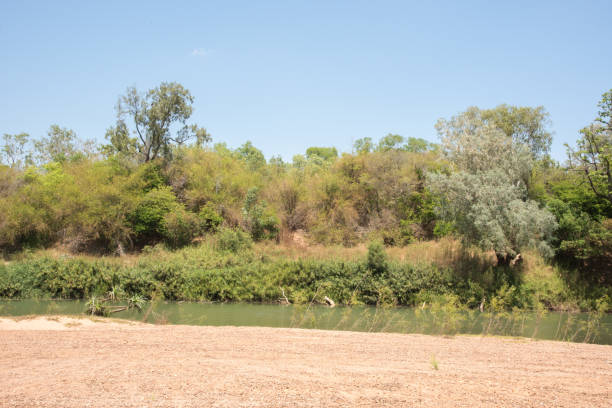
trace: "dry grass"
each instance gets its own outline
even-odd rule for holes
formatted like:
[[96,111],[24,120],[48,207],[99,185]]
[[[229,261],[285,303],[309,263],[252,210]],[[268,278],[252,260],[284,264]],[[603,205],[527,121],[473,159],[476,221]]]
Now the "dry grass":
[[[467,249],[457,240],[450,238],[444,238],[436,241],[419,241],[403,247],[391,247],[386,250],[390,258],[397,261],[415,264],[433,264],[440,267],[451,267],[458,271],[482,271],[495,264],[496,260],[492,252],[484,252],[473,248]],[[274,258],[329,260],[360,261],[367,256],[367,244],[363,243],[352,247],[346,247],[339,245],[330,245],[312,244],[303,233],[293,233],[293,237],[289,239],[284,239],[279,243],[268,241],[255,243],[253,249],[256,254]],[[143,256],[151,256],[156,258],[163,259],[172,253],[163,249],[155,249],[153,253],[149,255],[140,253],[129,253],[121,257],[109,256],[102,257],[86,254],[71,254],[65,247],[57,246],[52,248],[36,251],[31,255],[56,258],[77,257],[84,260],[91,261],[102,259],[108,262],[124,266],[135,266]],[[532,266],[542,269],[543,262],[537,254],[529,254],[524,257],[531,270]],[[204,246],[214,246],[213,238],[204,238],[196,244]],[[26,255],[19,255],[17,260]]]

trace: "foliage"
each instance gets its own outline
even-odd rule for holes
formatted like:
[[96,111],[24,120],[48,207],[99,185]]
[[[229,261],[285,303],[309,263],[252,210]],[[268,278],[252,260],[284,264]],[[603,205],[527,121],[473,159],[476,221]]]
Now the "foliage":
[[[111,145],[107,146],[107,151],[132,155],[136,154],[137,147],[139,161],[144,162],[154,160],[158,157],[170,158],[173,144],[181,145],[194,137],[199,144],[209,141],[210,137],[204,128],[199,128],[195,125],[187,125],[187,120],[191,117],[193,98],[190,92],[181,85],[173,82],[169,83],[164,82],[142,95],[133,87],[128,88],[125,95],[120,97],[117,106],[117,124],[106,132]],[[127,124],[128,120],[134,123],[134,128],[131,136]],[[178,130],[171,132],[174,124],[179,126]]]
[[143,242],[148,239],[157,240],[167,236],[168,232],[165,220],[166,216],[180,207],[175,196],[169,187],[165,186],[150,190],[140,199],[135,208],[128,216],[131,225],[137,239]]
[[324,160],[333,160],[338,157],[338,150],[334,147],[311,147],[306,150],[306,155],[309,160],[314,156],[318,156],[320,158]]
[[606,200],[612,204],[612,169],[610,165],[612,158],[612,89],[603,94],[598,106],[600,110],[599,114],[594,123],[580,131],[581,137],[577,142],[577,149],[575,150],[568,147],[568,152],[570,159],[570,166],[583,174],[595,195]]
[[549,244],[556,226],[555,218],[545,209],[541,209],[535,201],[523,201],[524,191],[506,182],[502,171],[491,171],[477,174],[461,172],[448,176],[432,174],[430,180],[431,187],[445,196],[445,200],[440,211],[443,218],[453,221],[455,228],[462,236],[467,244],[474,244],[485,250],[494,250],[500,259],[512,258],[524,248],[538,248],[543,255],[553,256]]
[[23,132],[18,134],[3,134],[3,143],[0,149],[0,156],[1,160],[0,162],[14,168],[23,168],[32,162],[32,155],[26,150],[30,140],[29,134]]
[[382,274],[386,272],[388,268],[388,263],[386,253],[385,253],[383,244],[376,241],[371,243],[368,247],[367,260],[367,265],[368,269],[372,271],[372,273],[378,275]]
[[256,241],[264,239],[268,239],[275,238],[278,232],[278,221],[275,215],[268,210],[267,205],[264,201],[260,201],[258,197],[258,188],[251,188],[247,193],[242,211],[245,222],[246,230],[250,232],[252,238]]
[[245,162],[250,170],[256,170],[262,168],[266,163],[265,157],[261,151],[255,147],[253,145],[249,140],[235,151],[238,157]]
[[457,169],[453,174],[430,173],[428,180],[429,189],[443,197],[439,213],[443,219],[453,222],[456,229],[466,243],[478,245],[482,249],[495,251],[500,264],[509,264],[511,259],[523,249],[531,247],[538,248],[545,257],[553,255],[549,244],[556,226],[555,218],[545,209],[541,209],[537,202],[527,199],[527,188],[532,167],[532,157],[525,144],[508,137],[498,128],[480,118],[480,112],[474,108],[448,121],[441,120],[437,126],[442,138],[443,151]]
[[[21,298],[41,297],[86,299],[91,297],[106,298],[112,293],[116,298],[127,299],[134,296],[172,300],[215,301],[248,301],[277,302],[283,289],[291,303],[323,302],[323,297],[328,296],[339,304],[389,304],[419,306],[424,302],[432,305],[431,311],[448,314],[450,305],[468,305],[476,309],[484,297],[487,301],[495,299],[495,307],[508,310],[514,307],[531,308],[541,305],[545,307],[562,308],[579,300],[547,265],[540,263],[525,271],[525,279],[511,279],[502,268],[491,272],[496,278],[476,274],[467,280],[455,271],[456,267],[444,267],[422,262],[418,263],[402,262],[385,254],[382,246],[373,247],[365,256],[352,259],[334,257],[330,259],[299,258],[295,259],[265,251],[259,246],[251,247],[248,235],[238,230],[221,229],[216,238],[178,250],[170,251],[159,248],[124,263],[119,258],[55,257],[45,254],[27,255],[8,264],[0,265],[0,297]],[[583,303],[586,309],[596,308],[596,299],[607,295],[601,291],[593,301]],[[455,323],[446,320],[445,324],[450,331]]]
[[[385,265],[382,255],[410,245],[438,245],[444,236],[462,235],[465,253],[475,250],[472,245],[496,255],[501,267],[519,253],[536,247],[545,256],[555,255],[553,264],[574,296],[591,305],[609,289],[612,260],[612,207],[609,168],[611,91],[603,95],[595,122],[583,130],[576,149],[570,150],[570,167],[565,168],[548,157],[551,137],[549,115],[542,107],[498,106],[492,109],[471,108],[436,125],[443,142],[439,146],[422,139],[390,133],[377,140],[367,137],[355,141],[352,153],[340,153],[333,147],[311,147],[288,163],[275,156],[267,163],[263,153],[249,141],[234,150],[223,143],[204,145],[210,138],[205,130],[189,123],[193,110],[193,96],[178,83],[163,83],[143,94],[131,87],[119,100],[116,124],[106,132],[109,144],[99,149],[78,139],[74,131],[53,124],[46,136],[36,141],[24,133],[3,136],[0,171],[0,251],[8,258],[39,248],[53,248],[73,254],[104,255],[142,254],[147,261],[165,247],[181,254],[199,246],[198,242],[216,242],[214,258],[224,259],[212,275],[198,272],[182,262],[158,269],[153,261],[121,274],[123,288],[133,293],[161,291],[170,297],[205,298],[225,299],[273,299],[280,283],[293,289],[293,299],[309,299],[317,288],[294,280],[290,273],[333,289],[332,297],[352,302],[351,291],[359,302],[409,304],[422,296],[425,301],[455,285],[451,291],[475,308],[484,296],[494,295],[508,304],[536,304],[525,299],[537,292],[550,303],[559,302],[562,292],[520,280],[517,268],[496,268],[474,255],[455,263],[456,254],[432,266],[398,266],[388,257]],[[348,264],[278,261],[273,272],[265,261],[251,263],[253,242],[268,240],[300,251],[338,245],[357,250],[370,241],[382,244],[379,262],[365,260]],[[19,292],[20,278],[13,274],[4,286],[8,294]],[[53,296],[72,296],[70,271],[66,294],[47,287],[38,289]],[[91,294],[97,287],[83,283],[77,292]],[[219,287],[219,291],[203,292],[203,287]],[[505,282],[508,289],[503,295],[497,293]],[[264,290],[257,279],[267,279]],[[247,283],[259,288],[240,288]],[[274,286],[267,286],[274,275]]]
[[252,240],[247,234],[240,230],[233,229],[227,228],[222,228],[217,235],[217,245],[219,250],[226,251],[234,252],[235,253],[245,249],[249,249],[252,244]]
[[471,133],[476,128],[485,128],[489,131],[495,130],[501,132],[509,138],[512,143],[526,146],[534,158],[539,158],[550,150],[552,135],[547,128],[550,123],[549,115],[542,106],[536,107],[517,107],[503,104],[491,109],[482,110],[476,107],[470,107],[464,112],[447,120],[441,119],[436,126],[439,133],[448,135],[452,134]]
[[78,152],[77,142],[78,143],[76,133],[72,130],[53,124],[50,128],[47,134],[47,137],[35,142],[35,148],[39,161],[43,163],[50,161],[64,162],[74,157]]
[[609,285],[612,281],[612,223],[608,220],[602,220],[591,216],[587,213],[573,207],[566,202],[556,199],[552,199],[548,202],[548,206],[558,221],[559,227],[557,233],[557,260],[572,268],[579,268],[582,272],[582,278],[593,284],[605,284]]
[[198,214],[201,221],[203,230],[207,232],[216,232],[220,226],[223,222],[223,218],[216,210],[213,204],[209,202],[201,208]]
[[195,214],[186,210],[179,206],[175,210],[164,215],[163,221],[164,233],[164,239],[171,247],[178,248],[190,244],[194,238],[200,235],[204,227],[202,219]]

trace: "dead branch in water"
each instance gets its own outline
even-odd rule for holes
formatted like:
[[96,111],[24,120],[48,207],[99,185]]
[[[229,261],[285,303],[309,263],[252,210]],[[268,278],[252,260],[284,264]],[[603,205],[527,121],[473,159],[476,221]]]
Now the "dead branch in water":
[[331,299],[325,295],[324,300],[330,307],[335,307],[335,302]]

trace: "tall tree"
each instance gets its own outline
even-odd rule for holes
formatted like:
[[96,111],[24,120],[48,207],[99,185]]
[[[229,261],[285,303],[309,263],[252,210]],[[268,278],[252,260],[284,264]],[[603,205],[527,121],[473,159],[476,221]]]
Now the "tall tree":
[[50,126],[47,136],[35,142],[35,148],[39,162],[47,162],[51,161],[62,162],[67,161],[79,152],[77,145],[80,143],[74,130],[63,128],[56,124]]
[[[200,128],[196,125],[188,125],[187,122],[193,111],[193,98],[188,90],[178,83],[172,82],[168,83],[164,82],[142,95],[133,87],[128,88],[125,95],[120,97],[116,108],[117,114],[117,124],[108,130],[106,135],[110,142],[109,151],[130,154],[137,152],[141,162],[147,162],[160,157],[170,157],[173,145],[181,145],[194,138],[198,144],[210,141],[210,136],[204,128]],[[132,129],[128,124],[128,119],[132,124]]]
[[32,160],[31,153],[27,151],[27,146],[29,143],[29,134],[25,133],[21,133],[17,134],[3,134],[3,143],[0,149],[0,156],[3,162],[13,168],[20,168],[28,164]]
[[577,149],[573,149],[567,146],[568,150],[570,168],[572,168],[582,173],[595,195],[606,200],[612,204],[612,171],[611,167],[612,157],[612,89],[603,94],[601,99],[598,105],[599,109],[598,116],[590,126],[584,128],[580,131],[581,136],[577,143]]
[[465,243],[476,245],[485,250],[494,250],[499,264],[505,265],[525,247],[536,247],[545,255],[552,256],[549,242],[556,227],[555,218],[545,209],[539,208],[536,202],[527,199],[527,181],[534,161],[527,145],[508,136],[494,124],[482,120],[475,110],[468,111],[451,119],[452,124],[446,121],[439,122],[438,127],[442,141],[443,152],[453,165],[455,172],[449,175],[433,173],[428,174],[428,188],[441,197],[442,206],[437,211],[443,219],[454,222]]

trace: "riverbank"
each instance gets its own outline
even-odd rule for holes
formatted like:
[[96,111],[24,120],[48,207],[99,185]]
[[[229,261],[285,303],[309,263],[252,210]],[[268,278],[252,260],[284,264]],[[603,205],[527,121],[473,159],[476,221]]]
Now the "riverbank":
[[610,309],[611,289],[607,286],[585,286],[569,276],[567,272],[547,264],[537,254],[525,253],[522,264],[511,267],[496,267],[495,257],[477,250],[468,250],[455,241],[448,239],[437,242],[419,242],[400,248],[385,249],[381,246],[369,248],[310,247],[300,252],[294,247],[261,243],[248,247],[230,250],[224,249],[212,239],[175,251],[157,245],[137,255],[121,257],[96,257],[46,250],[16,254],[0,265],[0,299],[89,299],[96,297],[128,298],[134,296],[152,300],[210,302],[245,302],[307,304],[326,304],[325,296],[339,305],[413,306],[430,305],[493,312],[519,310],[543,310],[604,312]]
[[[2,318],[0,324],[0,405],[11,407],[37,406],[41,407],[114,406],[120,407],[273,406],[329,407],[340,406],[498,406],[606,407],[612,397],[612,346],[488,337],[455,336],[451,338],[435,336],[242,327],[157,326],[100,319],[40,317],[32,319]],[[44,326],[50,321],[61,330],[51,330]]]

